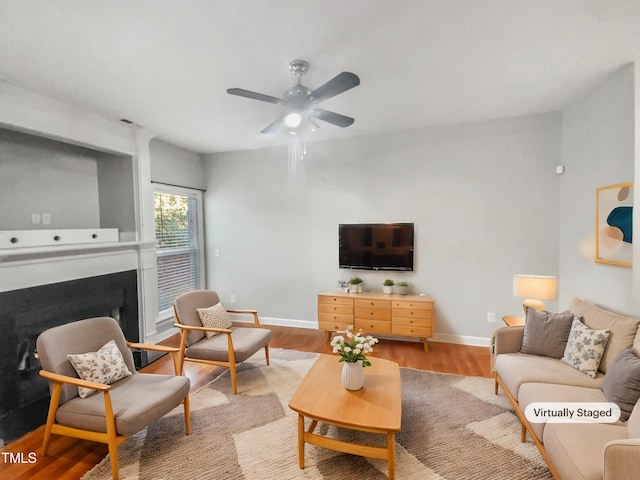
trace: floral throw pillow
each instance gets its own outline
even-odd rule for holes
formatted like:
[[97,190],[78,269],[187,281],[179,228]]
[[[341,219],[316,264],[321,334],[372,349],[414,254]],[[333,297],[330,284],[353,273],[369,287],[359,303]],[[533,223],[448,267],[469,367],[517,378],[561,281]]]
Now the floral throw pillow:
[[[228,329],[232,327],[232,323],[226,310],[220,302],[208,308],[197,308],[203,326],[209,328],[215,328]],[[205,331],[205,333],[208,339],[220,333],[220,332]]]
[[610,330],[592,330],[578,320],[574,318],[562,361],[591,377],[595,378],[610,336]]
[[[96,352],[91,352],[82,354],[66,355],[81,379],[109,385],[127,376],[132,375],[125,363],[121,353],[113,339],[102,347]],[[81,398],[85,398],[95,392],[96,390],[83,387],[78,387],[78,393]]]

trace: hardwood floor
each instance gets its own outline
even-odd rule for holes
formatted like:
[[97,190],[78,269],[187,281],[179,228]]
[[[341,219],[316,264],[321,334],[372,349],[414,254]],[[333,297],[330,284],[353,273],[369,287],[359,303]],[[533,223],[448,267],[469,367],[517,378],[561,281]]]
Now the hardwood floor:
[[[40,427],[6,446],[0,452],[0,478],[16,480],[76,480],[102,460],[107,453],[106,445],[62,436],[54,435],[46,458],[41,453],[44,427]],[[425,352],[421,343],[397,341],[381,339],[374,349],[373,356],[396,361],[400,366],[440,372],[477,376],[490,377],[489,348],[430,342],[430,352]],[[331,348],[325,338],[324,332],[309,329],[269,326],[273,333],[271,347],[323,353],[331,353]],[[191,379],[191,392],[207,384],[221,372],[223,368],[187,362],[184,373]],[[142,369],[142,372],[174,374],[171,359],[165,356]],[[172,337],[161,343],[168,345],[178,346],[178,337]],[[30,452],[35,452],[37,460],[33,463],[28,463]],[[14,463],[19,458],[21,453],[24,463]],[[10,462],[10,454],[14,460]]]

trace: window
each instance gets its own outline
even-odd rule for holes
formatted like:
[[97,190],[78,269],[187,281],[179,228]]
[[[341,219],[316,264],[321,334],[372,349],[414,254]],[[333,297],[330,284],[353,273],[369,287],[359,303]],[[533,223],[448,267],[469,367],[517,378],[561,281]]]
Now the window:
[[158,282],[158,307],[160,320],[172,314],[172,308],[174,300],[178,295],[196,289],[200,289],[203,284],[203,257],[201,251],[202,240],[201,203],[201,192],[187,189],[167,187],[167,191],[156,188],[154,193]]

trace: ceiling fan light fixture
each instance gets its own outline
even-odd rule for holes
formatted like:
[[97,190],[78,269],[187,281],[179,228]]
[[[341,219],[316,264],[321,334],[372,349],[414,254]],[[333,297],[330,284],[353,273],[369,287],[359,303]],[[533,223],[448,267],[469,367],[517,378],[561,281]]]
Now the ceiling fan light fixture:
[[300,126],[302,122],[302,116],[297,112],[290,112],[285,116],[284,121],[285,125],[290,128],[296,128]]

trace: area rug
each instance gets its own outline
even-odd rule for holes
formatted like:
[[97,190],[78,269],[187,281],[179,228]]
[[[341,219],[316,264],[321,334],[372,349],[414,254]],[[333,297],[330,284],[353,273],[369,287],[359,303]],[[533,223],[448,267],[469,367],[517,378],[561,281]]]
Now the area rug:
[[[317,354],[271,348],[271,365],[267,366],[259,354],[241,365],[238,372],[238,395],[233,396],[228,371],[191,396],[192,416],[192,435],[185,436],[182,406],[177,408],[158,422],[133,436],[119,447],[120,478],[129,480],[222,479],[278,480],[295,479],[388,479],[388,462],[333,452],[306,444],[305,469],[299,470],[297,454],[297,414],[288,408],[288,403],[302,378],[317,358]],[[396,478],[416,480],[493,480],[500,479],[519,480],[552,479],[534,443],[520,443],[520,425],[505,396],[493,394],[493,380],[401,368],[403,400],[402,429],[396,436]],[[387,440],[383,436],[347,431],[320,424],[319,432],[343,439],[374,442]],[[95,480],[112,478],[108,456],[84,476],[82,480]]]

